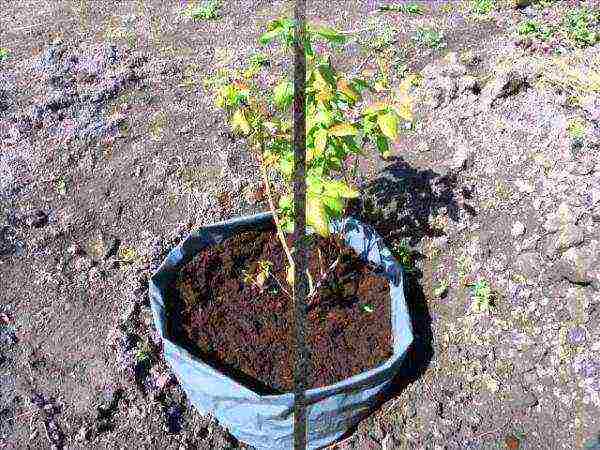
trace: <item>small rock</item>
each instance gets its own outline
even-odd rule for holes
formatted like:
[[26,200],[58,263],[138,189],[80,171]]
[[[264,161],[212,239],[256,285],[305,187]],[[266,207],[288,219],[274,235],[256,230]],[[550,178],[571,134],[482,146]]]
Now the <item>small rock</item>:
[[529,182],[526,180],[515,180],[514,184],[516,185],[520,192],[529,193],[527,194],[533,193],[535,189],[533,184]]
[[579,345],[583,343],[586,339],[586,334],[584,329],[580,327],[576,327],[569,330],[569,331],[567,336],[570,343],[574,345]]
[[516,237],[520,236],[525,233],[525,228],[524,224],[518,221],[516,221],[513,225],[511,232],[512,236]]
[[473,165],[474,161],[474,152],[465,145],[459,145],[454,155],[450,165],[452,169],[459,170],[468,170]]

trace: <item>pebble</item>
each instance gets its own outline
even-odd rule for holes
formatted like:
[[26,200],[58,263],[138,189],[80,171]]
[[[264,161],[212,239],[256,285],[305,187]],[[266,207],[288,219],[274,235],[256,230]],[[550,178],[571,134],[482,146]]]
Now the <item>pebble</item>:
[[513,226],[511,232],[511,234],[515,237],[521,236],[525,232],[525,228],[524,224],[518,221],[516,221]]

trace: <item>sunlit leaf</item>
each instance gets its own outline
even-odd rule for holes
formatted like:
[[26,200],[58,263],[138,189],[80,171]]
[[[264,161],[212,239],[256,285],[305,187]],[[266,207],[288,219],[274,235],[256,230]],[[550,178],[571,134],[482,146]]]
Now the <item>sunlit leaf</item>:
[[342,34],[332,28],[325,26],[319,26],[317,27],[313,27],[313,32],[319,36],[334,44],[344,44],[346,41],[346,37]]
[[290,107],[293,101],[294,95],[294,86],[292,82],[288,81],[283,81],[274,88],[273,93],[273,98],[276,105],[279,109],[284,110]]
[[248,135],[251,131],[250,126],[245,116],[244,112],[240,108],[233,113],[231,125],[234,131],[240,131],[244,134]]
[[358,102],[361,98],[360,93],[355,90],[353,86],[351,86],[345,79],[339,79],[337,85],[338,90],[348,97],[352,102]]
[[320,129],[315,132],[314,139],[315,156],[321,155],[324,151],[326,147],[327,143],[328,131],[325,129]]
[[344,181],[338,180],[330,180],[325,185],[325,194],[329,196],[338,196],[344,198],[356,198],[359,196],[359,192],[347,185]]
[[324,204],[333,214],[337,216],[341,215],[344,209],[344,202],[341,197],[323,196],[322,199]]
[[333,126],[328,130],[330,135],[339,137],[357,135],[357,129],[349,123],[345,122],[343,123],[337,124]]
[[362,113],[366,115],[375,114],[379,112],[388,108],[388,105],[382,102],[375,102],[367,107]]
[[307,212],[306,223],[313,228],[315,232],[321,236],[325,237],[329,237],[329,227],[327,215],[324,205],[318,197],[309,195],[307,201],[306,208],[307,206]]
[[391,140],[395,140],[397,137],[398,120],[396,115],[391,112],[380,114],[377,118],[377,122],[383,134]]

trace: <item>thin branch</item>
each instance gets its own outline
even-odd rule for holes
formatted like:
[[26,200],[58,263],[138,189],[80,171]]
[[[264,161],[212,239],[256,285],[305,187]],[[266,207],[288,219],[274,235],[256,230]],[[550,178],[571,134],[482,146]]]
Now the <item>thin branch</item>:
[[293,299],[292,295],[290,295],[288,291],[284,288],[282,284],[279,280],[275,275],[272,275],[272,276],[276,281],[279,286],[286,295],[291,299]]
[[326,281],[329,276],[335,269],[340,262],[341,260],[341,255],[338,255],[338,256],[335,261],[331,264],[324,276],[322,276],[315,286],[312,292],[308,297],[307,295],[307,300],[309,300],[313,298],[318,292],[322,284]]
[[294,267],[294,262],[291,253],[290,249],[288,248],[286,240],[281,228],[277,212],[274,206],[273,200],[270,187],[270,183],[268,177],[265,164],[263,163],[261,166],[261,171],[264,183],[265,183],[265,189],[269,205],[272,212],[277,231],[277,235],[280,240],[284,250],[287,256],[288,261],[291,267]]

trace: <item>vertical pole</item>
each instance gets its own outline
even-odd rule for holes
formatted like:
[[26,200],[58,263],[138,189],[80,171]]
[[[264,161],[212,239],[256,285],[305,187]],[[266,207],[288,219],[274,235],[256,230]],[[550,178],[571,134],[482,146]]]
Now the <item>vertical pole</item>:
[[305,198],[306,194],[305,173],[305,154],[306,134],[305,111],[306,60],[303,42],[305,32],[306,10],[306,0],[295,0],[294,17],[296,23],[294,45],[294,106],[293,110],[294,130],[294,215],[295,219],[294,228],[294,243],[295,251],[293,255],[294,261],[294,325],[295,347],[294,356],[295,360],[294,375],[294,450],[305,450],[307,437],[305,393],[306,388],[307,354],[305,335],[305,325],[307,285],[306,269],[307,265],[306,256],[306,244],[305,233],[306,229]]

